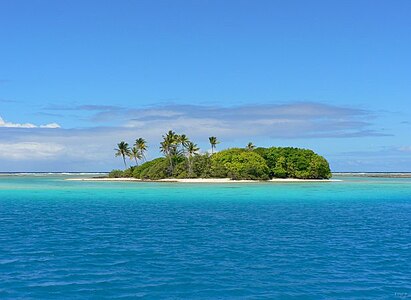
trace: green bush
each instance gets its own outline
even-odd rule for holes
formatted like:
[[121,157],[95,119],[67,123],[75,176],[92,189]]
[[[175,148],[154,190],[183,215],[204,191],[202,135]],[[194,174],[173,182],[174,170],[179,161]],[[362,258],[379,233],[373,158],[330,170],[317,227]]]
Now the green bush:
[[244,151],[243,149],[233,148],[216,153],[211,158],[212,177],[227,177],[232,179],[241,180],[251,179],[256,180],[265,180],[269,179],[269,169],[264,159],[257,153],[250,151]]
[[316,179],[327,179],[331,177],[331,173],[328,162],[321,156],[313,152],[312,150],[288,147],[272,147],[270,148],[257,148],[254,152],[258,153],[265,159],[270,171],[270,177],[285,178]]
[[331,178],[332,175],[330,169],[329,164],[326,159],[321,156],[317,155],[314,155],[311,160],[310,163],[308,170],[309,172],[309,178],[314,178],[312,179],[318,178],[323,179],[327,179]]
[[182,157],[178,160],[173,161],[175,162],[174,171],[173,169],[172,177],[177,178],[188,178],[188,162],[186,158],[184,157]]
[[123,171],[123,177],[133,177],[133,172],[136,167],[134,166],[132,166],[127,169]]
[[109,178],[122,178],[123,176],[123,171],[118,169],[114,169],[116,170],[112,170],[108,175]]
[[142,170],[140,174],[140,179],[158,180],[160,179],[167,178],[168,176],[168,169],[169,165],[168,161],[164,158],[159,158],[157,159],[152,161],[153,163],[148,167]]
[[287,176],[287,164],[286,159],[284,156],[280,156],[277,160],[275,164],[275,166],[272,170],[274,177],[281,178],[286,178]]
[[209,154],[206,154],[202,155],[197,155],[192,158],[192,172],[191,177],[198,178],[207,178],[211,177],[212,174],[211,169],[211,158]]
[[165,158],[157,158],[150,161],[148,161],[134,168],[133,173],[133,177],[135,178],[142,179],[141,176],[142,172],[161,162],[165,160]]

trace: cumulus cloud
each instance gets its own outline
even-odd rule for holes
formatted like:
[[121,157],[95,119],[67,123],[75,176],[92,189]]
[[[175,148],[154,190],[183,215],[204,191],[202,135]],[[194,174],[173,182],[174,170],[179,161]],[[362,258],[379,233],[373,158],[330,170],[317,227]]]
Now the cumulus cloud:
[[35,125],[31,123],[14,123],[5,121],[1,116],[0,119],[0,127],[13,128],[47,128],[51,129],[60,128],[60,125],[56,123],[52,123],[43,125]]

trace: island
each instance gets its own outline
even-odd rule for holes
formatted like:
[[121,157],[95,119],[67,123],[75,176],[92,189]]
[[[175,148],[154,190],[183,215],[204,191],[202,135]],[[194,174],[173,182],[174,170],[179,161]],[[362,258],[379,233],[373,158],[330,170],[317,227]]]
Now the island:
[[[148,147],[144,138],[137,138],[132,148],[124,141],[117,144],[116,155],[122,158],[125,166],[124,170],[117,169],[110,172],[107,178],[128,180],[167,181],[195,182],[201,179],[218,182],[224,179],[239,181],[265,181],[279,179],[292,181],[297,180],[328,180],[332,176],[329,165],[326,159],[311,150],[291,147],[257,147],[251,142],[243,148],[230,148],[216,152],[216,146],[220,143],[215,136],[209,137],[211,152],[200,153],[200,148],[183,134],[180,135],[171,130],[164,136],[159,148],[163,156],[149,161],[144,157]],[[127,167],[126,158],[134,161],[135,165]]]

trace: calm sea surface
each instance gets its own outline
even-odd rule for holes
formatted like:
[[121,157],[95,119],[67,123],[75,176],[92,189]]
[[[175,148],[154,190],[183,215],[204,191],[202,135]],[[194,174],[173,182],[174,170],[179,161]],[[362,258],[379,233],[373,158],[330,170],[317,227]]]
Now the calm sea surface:
[[346,178],[341,182],[314,183],[203,184],[92,182],[65,181],[66,176],[0,176],[0,299],[111,298],[129,299],[141,297],[149,299],[180,298],[216,299],[221,298],[276,299],[411,299],[411,179]]

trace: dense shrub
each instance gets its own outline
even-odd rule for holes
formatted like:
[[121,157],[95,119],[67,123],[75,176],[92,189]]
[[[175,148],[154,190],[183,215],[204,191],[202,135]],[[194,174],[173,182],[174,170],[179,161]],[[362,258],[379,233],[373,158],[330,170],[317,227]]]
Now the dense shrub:
[[165,160],[165,158],[157,158],[150,161],[148,161],[134,168],[133,173],[133,177],[136,178],[141,179],[141,173],[146,170],[151,168],[153,166],[160,162]]
[[332,177],[332,175],[330,169],[329,164],[325,158],[316,154],[311,158],[311,159],[309,167],[309,178],[315,179],[317,178],[328,179]]
[[232,179],[242,180],[246,179],[263,180],[269,179],[269,169],[264,159],[258,154],[251,151],[244,151],[243,149],[233,148],[216,153],[211,158],[212,177],[228,177]]
[[211,177],[212,174],[211,169],[211,158],[209,154],[206,154],[202,155],[197,155],[192,158],[192,172],[191,177],[198,178],[207,178]]
[[114,169],[116,170],[112,170],[108,175],[109,178],[122,178],[123,176],[123,171],[118,169]]
[[156,180],[165,178],[169,177],[167,175],[168,161],[164,158],[158,158],[151,161],[149,161],[135,168],[133,173],[133,177],[141,179],[145,179]]
[[260,154],[265,159],[270,170],[270,177],[286,178],[286,177],[306,179],[326,179],[331,177],[331,173],[328,162],[322,157],[310,150],[297,148],[285,147],[273,147],[269,148],[258,148],[254,151]]
[[186,158],[185,157],[181,157],[178,159],[174,159],[174,168],[171,177],[176,178],[188,178],[188,163]]
[[279,156],[275,164],[274,168],[272,168],[272,172],[273,177],[280,178],[286,178],[287,176],[287,165],[286,158],[283,156]]
[[168,174],[168,168],[169,164],[168,164],[167,160],[163,159],[165,160],[160,160],[158,161],[149,168],[146,169],[141,172],[140,177],[142,179],[158,180],[161,179],[169,177]]
[[133,177],[133,172],[136,167],[134,166],[132,166],[127,169],[123,171],[123,177]]

